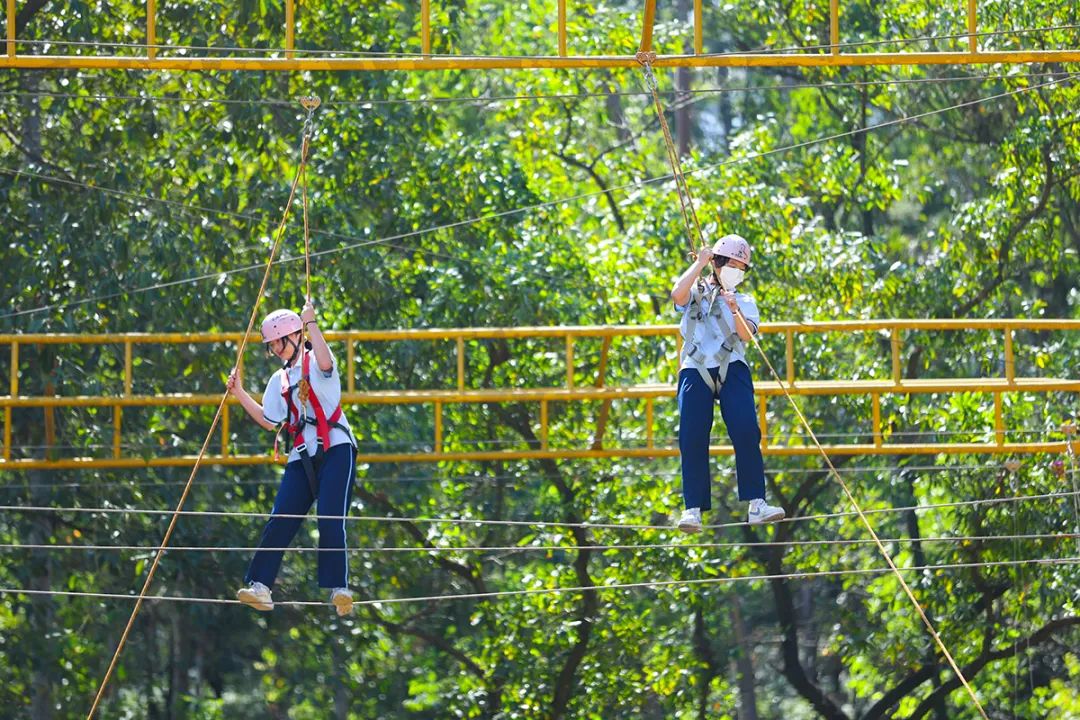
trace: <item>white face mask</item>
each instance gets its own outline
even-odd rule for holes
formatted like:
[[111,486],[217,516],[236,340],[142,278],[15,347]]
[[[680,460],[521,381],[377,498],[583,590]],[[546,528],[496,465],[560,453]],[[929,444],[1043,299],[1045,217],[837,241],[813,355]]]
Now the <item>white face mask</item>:
[[725,290],[732,290],[743,281],[745,274],[744,270],[731,266],[725,266],[719,270],[719,279],[722,285]]

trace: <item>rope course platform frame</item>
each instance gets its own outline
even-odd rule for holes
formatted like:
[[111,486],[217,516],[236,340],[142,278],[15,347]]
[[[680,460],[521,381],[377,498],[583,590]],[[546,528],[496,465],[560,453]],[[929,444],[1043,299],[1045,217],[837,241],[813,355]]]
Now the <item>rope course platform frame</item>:
[[[286,72],[500,70],[637,68],[635,55],[573,55],[569,53],[568,13],[572,10],[566,0],[558,0],[553,54],[529,56],[436,54],[432,52],[432,10],[430,0],[421,0],[419,11],[419,38],[412,39],[418,53],[363,53],[330,49],[310,50],[296,47],[297,0],[284,0],[283,48],[224,48],[159,44],[157,36],[157,0],[146,0],[144,41],[126,43],[20,39],[16,37],[16,0],[6,0],[6,52],[0,55],[0,69],[82,69],[184,71],[275,71]],[[864,47],[878,42],[840,42],[841,0],[829,0],[829,43],[810,47],[786,48],[775,51],[704,53],[703,2],[693,2],[693,54],[657,55],[653,67],[809,67],[1080,63],[1080,49],[985,50],[980,47],[980,39],[997,34],[1020,34],[1024,31],[979,32],[976,0],[966,2],[966,33],[930,38],[884,40],[879,44],[902,44],[920,40],[962,40],[968,47],[963,51],[846,52],[842,49]],[[20,45],[41,47],[87,45],[141,49],[138,55],[100,54],[43,54],[19,52]],[[656,0],[644,0],[640,51],[651,52],[656,10]],[[240,53],[227,56],[213,55],[224,51]],[[535,18],[537,24],[549,22],[551,18]],[[196,49],[207,53],[203,56],[191,56]]]
[[[346,331],[326,331],[328,341],[345,344],[343,406],[428,406],[432,413],[433,435],[424,442],[431,446],[405,452],[360,452],[358,463],[416,462],[678,456],[678,447],[657,442],[656,400],[670,403],[676,392],[671,382],[612,385],[607,379],[614,341],[650,338],[670,343],[677,358],[680,340],[677,326],[587,326]],[[1070,445],[1063,433],[1060,439],[1009,441],[1004,398],[1008,393],[1080,393],[1080,378],[1017,377],[1013,337],[1017,331],[1080,332],[1080,320],[1001,319],[901,320],[903,319],[763,324],[762,336],[783,336],[786,375],[782,382],[762,380],[756,386],[766,456],[813,456],[818,450],[810,443],[780,445],[769,443],[768,399],[783,395],[863,397],[870,402],[870,427],[864,434],[871,442],[835,442],[824,447],[832,455],[1065,453]],[[239,344],[242,333],[135,333],[127,334],[0,334],[0,346],[9,346],[9,394],[0,397],[4,426],[0,470],[178,467],[192,466],[194,456],[124,456],[123,409],[134,407],[212,407],[221,400],[217,395],[178,393],[133,394],[136,349],[153,346]],[[41,344],[61,345],[114,344],[123,347],[123,394],[29,396],[19,394],[20,347]],[[882,421],[882,397],[957,393],[990,394],[994,400],[994,427],[985,429],[989,442],[959,442],[950,435],[945,442],[894,442]],[[112,408],[114,425],[112,451],[109,457],[74,457],[20,458],[12,455],[13,410],[39,407],[48,415],[61,408]],[[902,354],[904,333],[976,331],[1002,334],[1001,377],[910,379],[903,377]],[[553,341],[564,346],[565,383],[557,387],[468,387],[467,358],[471,344],[492,339]],[[456,363],[454,388],[363,390],[357,387],[356,344],[391,343],[416,342],[450,345],[446,363]],[[796,376],[797,336],[826,334],[876,335],[891,348],[890,376],[870,379],[803,379]],[[471,448],[452,442],[443,416],[447,405],[525,403],[536,413],[538,446],[526,448]],[[549,441],[551,404],[601,404],[592,441],[579,447],[554,447]],[[621,447],[604,439],[612,402],[641,403],[644,417],[641,444]],[[228,411],[223,415],[219,454],[204,457],[206,463],[218,465],[254,465],[274,462],[268,454],[236,454],[232,449]],[[586,364],[575,358],[575,351],[584,341],[601,341],[598,360]],[[731,446],[715,446],[713,454],[732,454]],[[1080,443],[1071,437],[1074,451]]]

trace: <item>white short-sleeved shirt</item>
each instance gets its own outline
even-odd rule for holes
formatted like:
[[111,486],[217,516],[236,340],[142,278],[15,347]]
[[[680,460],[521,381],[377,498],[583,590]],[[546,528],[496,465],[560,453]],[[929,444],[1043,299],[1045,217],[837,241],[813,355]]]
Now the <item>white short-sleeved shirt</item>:
[[[285,369],[280,369],[272,375],[267,384],[263,397],[263,416],[269,423],[278,424],[288,420],[288,408],[282,393],[282,373],[288,373],[294,407],[299,408],[298,385],[302,377],[302,363],[298,362],[296,366]],[[313,354],[309,361],[309,378],[312,391],[317,397],[328,418],[341,402],[341,384],[336,362],[331,354],[333,366],[329,372],[323,372]],[[355,444],[351,433],[332,426],[330,427],[330,447],[346,443]],[[317,443],[317,431],[314,422],[304,426],[304,440],[309,449],[309,454],[314,454]],[[314,410],[309,400],[306,404],[306,417],[314,421]],[[288,457],[288,463],[299,459],[299,454],[294,447]],[[338,421],[346,427],[350,427],[343,412]]]
[[[695,328],[695,338],[687,338],[688,316],[684,313],[689,305],[675,305],[675,309],[683,314],[682,331],[685,342],[694,342],[707,358],[720,351],[724,338],[717,337],[714,324],[703,319]],[[703,293],[699,284],[695,284],[691,290],[691,301],[699,301],[702,312],[708,314],[714,302],[721,303],[721,313],[723,320],[732,331],[736,331],[736,322],[727,304],[720,296],[719,287],[710,280],[706,280]],[[736,301],[752,332],[757,334],[760,323],[760,315],[755,301],[748,294],[736,292]],[[740,361],[747,365],[745,341],[736,338],[730,358],[731,362]],[[688,357],[683,357],[680,369],[692,367]]]

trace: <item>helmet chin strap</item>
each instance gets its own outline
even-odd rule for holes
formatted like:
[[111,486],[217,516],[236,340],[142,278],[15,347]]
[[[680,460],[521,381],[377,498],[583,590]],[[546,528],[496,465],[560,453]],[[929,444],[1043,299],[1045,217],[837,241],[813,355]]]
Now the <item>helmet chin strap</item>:
[[300,351],[300,346],[298,342],[293,341],[291,337],[286,337],[285,339],[292,347],[292,351],[288,360],[284,361],[283,368],[287,369],[295,363]]

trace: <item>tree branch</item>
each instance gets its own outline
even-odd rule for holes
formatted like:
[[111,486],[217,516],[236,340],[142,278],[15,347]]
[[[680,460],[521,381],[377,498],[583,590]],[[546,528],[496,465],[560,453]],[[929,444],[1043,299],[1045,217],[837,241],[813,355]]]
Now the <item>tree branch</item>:
[[[1052,637],[1061,630],[1074,626],[1080,626],[1080,616],[1068,616],[1050,622],[1026,638],[1016,640],[1015,642],[991,652],[983,652],[976,660],[961,669],[966,679],[971,681],[975,675],[992,662],[1011,657],[1022,648],[1026,648]],[[918,720],[927,714],[940,697],[945,697],[962,685],[959,678],[954,675],[924,699],[907,720]]]
[[[582,590],[582,602],[575,627],[576,640],[564,662],[555,684],[550,717],[555,720],[565,717],[573,693],[576,671],[586,655],[593,625],[599,606],[596,589]],[[540,459],[544,475],[551,478],[562,499],[566,522],[573,525],[570,529],[579,548],[573,564],[578,584],[583,587],[593,587],[595,583],[589,574],[588,567],[592,552],[589,548],[592,543],[585,528],[580,527],[582,520],[576,509],[575,494],[559,471],[557,463],[549,459]],[[508,426],[514,429],[532,447],[540,447],[540,442],[534,433],[527,414],[496,406],[497,411]]]
[[13,134],[7,127],[0,126],[0,130],[18,151],[32,161],[46,167],[50,168],[59,173],[70,182],[78,182],[73,175],[65,168],[47,160],[39,153],[34,152],[25,146],[18,137]]
[[[476,568],[449,560],[439,553],[435,559],[437,564],[450,572],[463,578],[470,583],[477,593],[486,593],[487,589],[481,573]],[[357,484],[354,491],[367,503],[381,507],[397,516],[404,516],[388,498],[383,493],[373,493]],[[435,547],[412,520],[399,523],[418,544],[428,548]]]
[[977,294],[954,311],[953,317],[963,317],[985,300],[1006,280],[1006,269],[1013,244],[1024,229],[1045,210],[1056,182],[1050,144],[1045,144],[1042,149],[1042,159],[1047,171],[1038,202],[1035,207],[1020,216],[1018,220],[1010,229],[999,248],[997,269],[991,282],[983,287]]
[[595,170],[592,166],[581,161],[574,157],[559,151],[553,151],[554,155],[566,163],[584,170],[588,174],[601,190],[610,209],[617,226],[620,232],[625,232],[626,228],[625,223],[616,201],[607,183]]
[[482,680],[487,680],[487,674],[479,664],[441,637],[426,632],[411,626],[407,623],[396,623],[385,618],[374,606],[369,604],[365,608],[372,620],[377,624],[395,633],[410,635],[444,652],[457,660],[470,672]]
[[27,0],[22,6],[16,14],[16,36],[19,37],[33,18],[44,6],[48,4],[49,0]]
[[[783,662],[781,671],[795,690],[810,703],[825,720],[850,720],[847,714],[834,702],[808,676],[799,656],[799,648],[797,618],[793,600],[786,579],[778,578],[770,581],[782,634],[781,651]],[[782,575],[782,562],[781,551],[774,547],[770,547],[767,565],[769,575]]]

